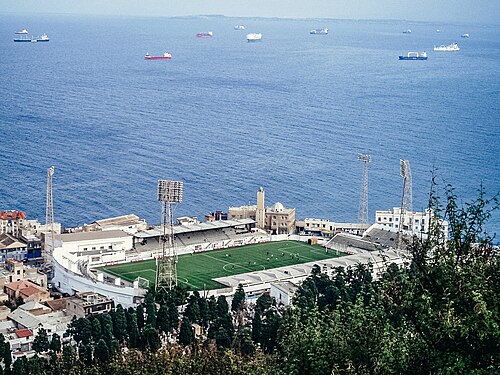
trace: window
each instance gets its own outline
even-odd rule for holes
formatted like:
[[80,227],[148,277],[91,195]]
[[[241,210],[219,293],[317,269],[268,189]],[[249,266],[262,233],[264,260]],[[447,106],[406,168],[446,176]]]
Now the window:
[[96,247],[92,247],[92,250],[96,250]]
[[101,245],[100,250],[104,250],[104,246],[102,246]]
[[[399,218],[395,218],[395,221],[398,222],[399,220]],[[397,226],[396,225],[396,227],[397,227]]]
[[83,250],[86,251],[87,249],[87,247],[84,247]]
[[415,219],[415,223],[419,224],[417,223],[419,223],[419,219]]
[[378,217],[378,221],[381,221],[381,217]]
[[108,248],[109,249],[111,250],[112,249],[112,245],[109,245]]
[[392,222],[392,218],[390,216],[389,221],[390,222]]

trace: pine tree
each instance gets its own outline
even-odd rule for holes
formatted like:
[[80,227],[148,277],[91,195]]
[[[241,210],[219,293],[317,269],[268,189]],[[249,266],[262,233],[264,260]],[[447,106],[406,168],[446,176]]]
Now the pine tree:
[[144,309],[142,305],[138,305],[136,312],[137,316],[136,315],[137,320],[137,324],[139,331],[142,330],[142,329],[145,325]]
[[49,348],[49,343],[47,333],[45,329],[44,328],[40,328],[33,342],[33,350],[38,353],[44,352],[48,350]]
[[94,354],[96,361],[101,365],[103,365],[107,363],[110,358],[110,351],[108,346],[105,341],[102,338],[97,344]]
[[114,335],[119,342],[119,343],[123,343],[126,341],[127,337],[127,323],[126,319],[125,312],[121,305],[119,304],[116,308],[114,316],[114,322],[113,320],[114,330],[113,328]]
[[54,351],[55,353],[59,353],[61,350],[61,343],[60,336],[56,333],[54,333],[50,342],[50,350]]
[[195,339],[192,326],[190,321],[188,317],[184,317],[183,321],[182,322],[179,335],[179,343],[186,346],[188,345],[192,345],[193,344]]
[[242,284],[239,284],[235,293],[232,300],[231,306],[231,310],[234,311],[241,310],[243,307],[245,299],[245,293]]

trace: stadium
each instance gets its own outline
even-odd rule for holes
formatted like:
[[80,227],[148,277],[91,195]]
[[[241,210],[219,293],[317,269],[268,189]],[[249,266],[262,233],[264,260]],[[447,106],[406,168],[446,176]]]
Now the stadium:
[[[272,283],[287,282],[298,283],[309,275],[314,265],[320,266],[322,271],[331,274],[339,266],[344,267],[361,263],[381,264],[391,259],[398,260],[401,256],[385,248],[382,256],[375,251],[353,252],[351,247],[341,244],[323,247],[306,243],[311,236],[287,235],[271,235],[255,227],[255,219],[240,219],[209,222],[182,222],[169,228],[174,234],[174,246],[178,255],[177,266],[178,282],[191,290],[205,291],[206,295],[231,295],[240,283],[251,293],[257,294],[270,290]],[[135,215],[126,216],[98,221],[91,227],[55,236],[54,249],[52,253],[54,268],[53,285],[62,292],[72,294],[83,291],[91,291],[108,296],[124,306],[132,306],[142,299],[146,291],[155,281],[156,260],[162,256],[160,240],[162,233],[162,226],[149,227]]]

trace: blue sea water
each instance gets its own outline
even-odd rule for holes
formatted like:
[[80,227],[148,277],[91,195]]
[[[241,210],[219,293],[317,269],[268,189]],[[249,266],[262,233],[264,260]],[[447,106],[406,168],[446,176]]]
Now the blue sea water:
[[[179,179],[185,182],[184,202],[177,208],[176,215],[202,216],[208,211],[255,202],[257,188],[264,186],[268,205],[279,202],[297,209],[297,217],[320,217],[339,222],[356,221],[363,165],[357,160],[357,153],[371,153],[369,199],[369,216],[373,222],[375,209],[388,209],[400,205],[403,185],[399,172],[399,159],[409,159],[413,177],[413,208],[419,210],[426,207],[434,167],[440,188],[452,183],[462,203],[476,196],[481,182],[489,197],[500,191],[500,164],[500,25],[418,23],[403,21],[375,21],[236,19],[217,17],[165,18],[138,18],[0,14],[0,209],[26,210],[29,217],[44,220],[46,168],[55,165],[54,200],[56,219],[66,226],[80,225],[102,218],[134,212],[154,224],[160,221],[160,207],[156,199],[157,179]],[[13,43],[14,32],[24,27],[34,34],[48,33],[50,43]],[[398,61],[398,55],[411,51],[428,51],[429,61]],[[433,53],[432,45],[458,42],[462,50],[456,53]],[[144,53],[173,53],[172,61],[143,61]],[[262,43],[246,43],[246,32],[262,32]],[[310,28],[329,27],[330,35],[309,35]],[[490,231],[500,231],[500,217],[497,213],[490,222]],[[195,38],[196,32],[213,31],[212,39]],[[236,24],[245,24],[245,32],[232,29]],[[460,39],[462,33],[470,33],[470,39]],[[401,33],[410,27],[412,34]]]

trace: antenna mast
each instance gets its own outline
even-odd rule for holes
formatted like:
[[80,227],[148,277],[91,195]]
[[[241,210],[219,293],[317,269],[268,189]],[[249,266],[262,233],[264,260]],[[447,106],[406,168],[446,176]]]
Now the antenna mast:
[[50,251],[47,247],[47,241],[45,241],[43,258],[45,263],[49,263],[47,256],[52,254],[54,249],[54,214],[53,199],[52,178],[55,172],[55,167],[51,166],[47,171],[47,179],[46,202],[46,220],[45,222],[46,226],[46,230],[50,230]]
[[358,223],[363,224],[368,224],[368,170],[369,164],[372,160],[370,155],[364,154],[358,154],[357,159],[363,163],[363,170],[362,185],[359,204],[358,215]]

